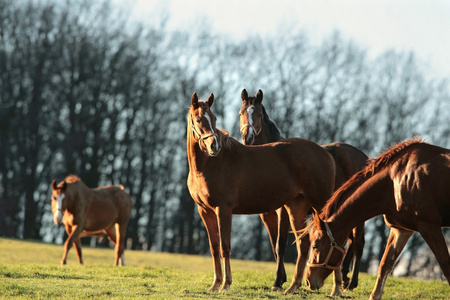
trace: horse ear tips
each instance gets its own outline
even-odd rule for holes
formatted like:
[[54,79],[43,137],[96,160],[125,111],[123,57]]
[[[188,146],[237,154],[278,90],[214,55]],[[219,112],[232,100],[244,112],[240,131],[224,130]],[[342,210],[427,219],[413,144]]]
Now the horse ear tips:
[[211,107],[214,101],[214,95],[215,94],[211,93],[206,102],[207,102],[207,104]]
[[198,108],[198,97],[196,92],[194,92],[191,98],[191,104],[195,110],[196,109]]
[[52,188],[52,189],[56,189],[56,180],[53,180],[51,184]]
[[263,93],[261,89],[259,89],[257,93],[256,98],[258,102],[262,102],[263,98]]
[[244,101],[248,99],[248,94],[246,90],[247,89],[243,89],[241,93],[241,97],[242,101]]

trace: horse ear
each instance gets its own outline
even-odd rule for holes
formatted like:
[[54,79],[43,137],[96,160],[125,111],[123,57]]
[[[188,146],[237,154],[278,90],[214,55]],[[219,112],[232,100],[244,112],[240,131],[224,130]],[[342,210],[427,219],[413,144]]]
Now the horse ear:
[[256,96],[256,99],[258,103],[262,103],[263,97],[263,93],[261,89],[259,89]]
[[241,93],[241,96],[242,102],[248,101],[248,94],[246,90],[247,89],[243,89]]
[[210,107],[211,107],[214,101],[214,95],[215,94],[211,93],[206,102],[209,106]]
[[53,180],[51,185],[53,190],[55,190],[57,187],[56,182],[57,181]]
[[199,106],[198,101],[198,97],[196,92],[194,92],[191,99],[191,104],[194,109],[198,109]]
[[67,182],[65,181],[64,180],[63,185],[61,188],[62,191],[65,191],[67,187]]

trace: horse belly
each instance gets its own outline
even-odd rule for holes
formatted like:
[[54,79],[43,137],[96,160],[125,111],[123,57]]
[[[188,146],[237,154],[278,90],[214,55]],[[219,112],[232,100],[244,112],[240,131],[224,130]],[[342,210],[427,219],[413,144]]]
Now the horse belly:
[[233,214],[257,214],[269,212],[274,211],[279,208],[283,206],[294,198],[299,195],[299,191],[295,189],[290,188],[286,186],[276,189],[268,189],[266,188],[256,192],[250,189],[241,191],[238,197],[237,202],[233,209]]
[[87,215],[87,222],[85,228],[86,231],[93,232],[98,231],[109,228],[114,225],[117,220],[118,216],[118,208],[111,203],[110,204],[102,205],[101,207],[98,205],[94,205],[90,207]]

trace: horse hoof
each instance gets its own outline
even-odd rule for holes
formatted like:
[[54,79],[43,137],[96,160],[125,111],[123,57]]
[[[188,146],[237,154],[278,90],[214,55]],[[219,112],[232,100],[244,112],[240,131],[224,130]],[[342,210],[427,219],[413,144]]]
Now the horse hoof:
[[270,289],[275,292],[276,291],[281,291],[282,289],[283,288],[276,286],[274,286]]
[[212,286],[207,290],[212,291],[218,291],[219,290],[219,286],[214,284],[213,286]]
[[291,285],[284,293],[284,295],[293,294],[294,294],[298,287],[295,285]]

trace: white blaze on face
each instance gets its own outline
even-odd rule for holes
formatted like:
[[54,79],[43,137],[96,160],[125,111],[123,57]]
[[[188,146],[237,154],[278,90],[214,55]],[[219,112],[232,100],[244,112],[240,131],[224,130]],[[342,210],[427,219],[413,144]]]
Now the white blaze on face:
[[[205,118],[206,118],[210,126],[210,130],[211,128],[212,133],[216,133],[215,132],[213,128],[210,116],[207,114],[205,114]],[[215,141],[218,145],[218,141],[216,136],[213,136],[215,140]]]
[[248,120],[248,124],[251,126],[248,126],[248,132],[249,138],[251,138],[253,134],[253,122],[252,115],[254,111],[254,107],[253,105],[247,108]]
[[62,202],[65,197],[65,195],[63,194],[55,196],[57,200],[57,204],[56,211],[54,217],[54,221],[56,224],[60,224],[62,221]]

